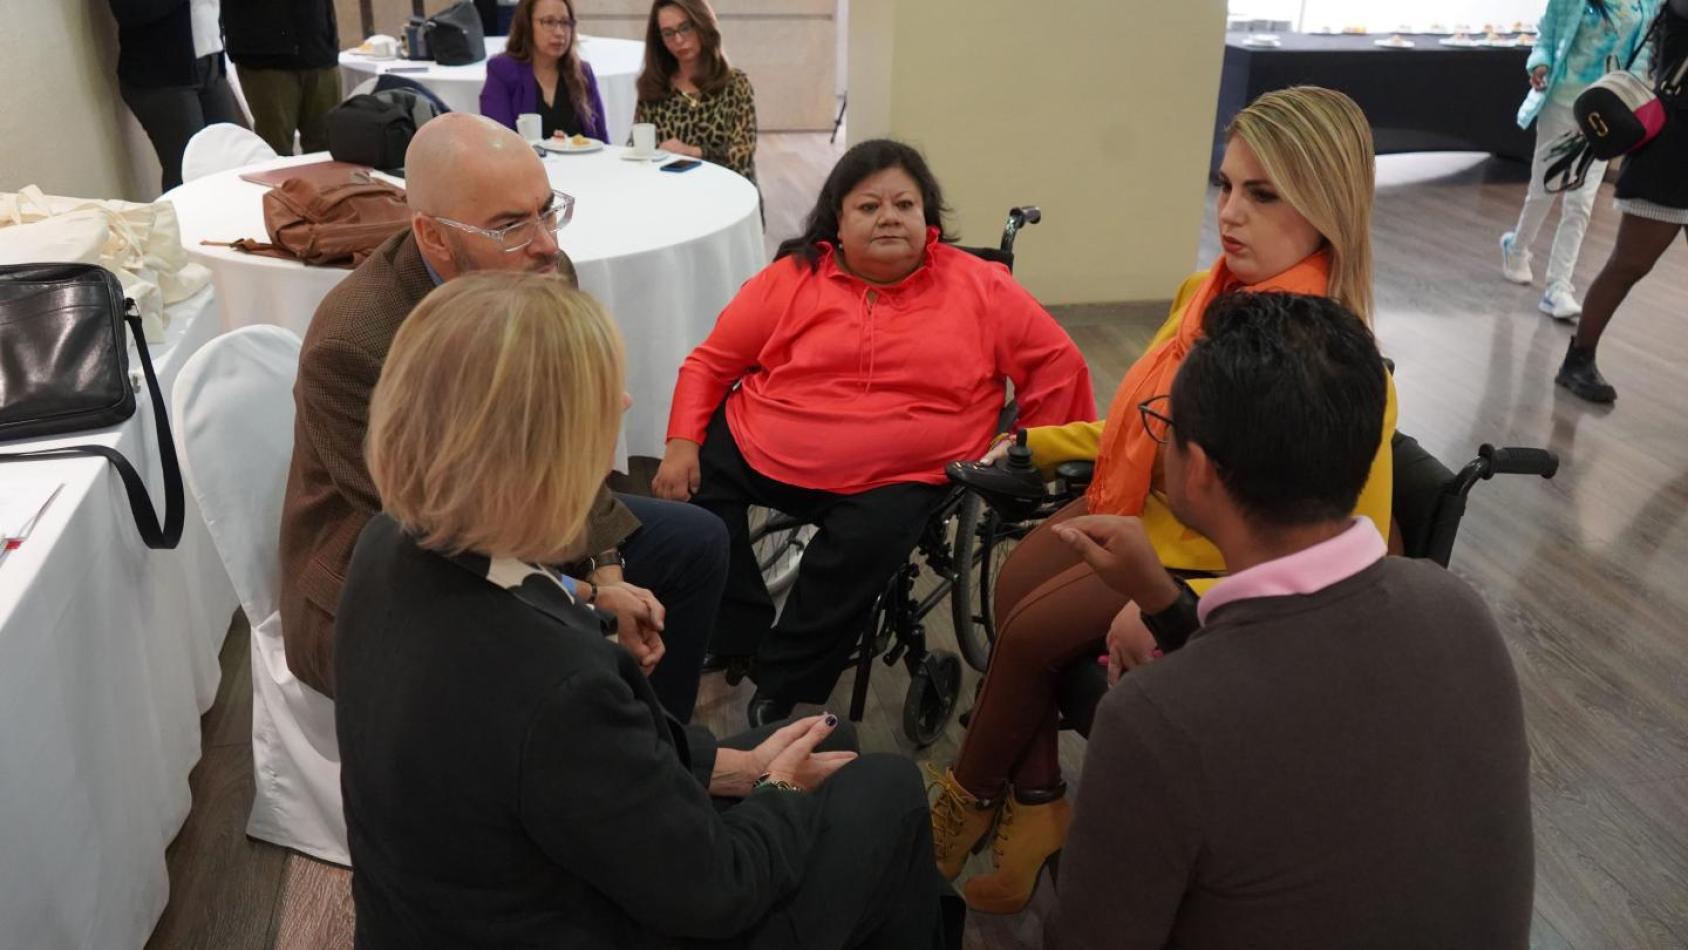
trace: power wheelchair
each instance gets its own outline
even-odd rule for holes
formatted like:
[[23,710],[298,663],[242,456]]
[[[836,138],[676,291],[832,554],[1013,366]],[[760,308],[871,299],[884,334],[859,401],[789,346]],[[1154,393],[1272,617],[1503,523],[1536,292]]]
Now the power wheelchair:
[[[927,647],[925,618],[947,600],[959,627],[964,617],[970,629],[974,615],[990,613],[987,606],[974,605],[983,590],[988,598],[989,586],[977,572],[980,520],[989,516],[978,496],[956,484],[925,525],[911,557],[894,575],[878,599],[847,666],[856,669],[849,715],[852,721],[862,720],[875,658],[889,666],[901,662],[911,677],[903,705],[903,731],[911,741],[922,747],[936,740],[946,727],[962,688],[961,659],[951,651]],[[751,512],[750,539],[770,595],[778,601],[796,580],[802,553],[815,531],[814,527],[775,511],[755,507]],[[1015,240],[1022,229],[1040,222],[1042,213],[1035,205],[1010,208],[998,247],[961,247],[980,258],[1013,268]],[[1000,432],[1015,416],[1012,402],[1007,403],[999,420]],[[747,673],[742,667],[727,670],[727,681],[734,685]],[[931,590],[917,593],[916,584],[926,574],[935,580]],[[975,658],[969,644],[969,662],[982,670],[983,652]]]
[[[1557,472],[1560,460],[1548,449],[1481,446],[1476,457],[1454,473],[1412,437],[1397,431],[1392,439],[1393,492],[1391,506],[1405,556],[1426,559],[1447,568],[1470,491],[1478,482],[1508,474],[1533,475],[1550,480]],[[1092,462],[1071,462],[1060,465],[1047,497],[1028,510],[1025,499],[981,494],[990,513],[979,527],[975,546],[982,564],[999,563],[1034,524],[1083,493],[1093,474]],[[1088,736],[1096,706],[1108,689],[1105,669],[1088,657],[1066,668],[1055,691],[1063,728]],[[977,636],[994,643],[995,632],[987,610],[974,618]]]

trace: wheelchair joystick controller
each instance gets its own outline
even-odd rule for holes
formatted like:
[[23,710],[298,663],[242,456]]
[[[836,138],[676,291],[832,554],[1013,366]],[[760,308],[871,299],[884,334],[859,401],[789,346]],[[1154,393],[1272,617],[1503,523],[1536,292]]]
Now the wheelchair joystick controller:
[[1009,447],[1005,456],[992,464],[972,461],[951,462],[946,467],[946,473],[951,481],[975,492],[993,509],[1006,520],[1017,521],[1030,517],[1044,498],[1046,490],[1042,475],[1033,463],[1031,450],[1018,439]]
[[1032,452],[1028,447],[1016,441],[1009,448],[1002,467],[1007,474],[1019,478],[1030,480],[1035,480],[1036,484],[1041,485],[1041,479],[1037,470],[1032,461]]

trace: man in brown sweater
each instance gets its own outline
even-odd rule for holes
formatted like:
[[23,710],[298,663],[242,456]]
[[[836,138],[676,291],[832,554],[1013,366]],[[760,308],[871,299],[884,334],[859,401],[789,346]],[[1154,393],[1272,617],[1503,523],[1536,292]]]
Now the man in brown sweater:
[[[304,339],[296,387],[295,439],[280,529],[283,637],[288,668],[302,683],[333,697],[333,623],[353,546],[380,503],[363,458],[369,401],[394,336],[413,308],[439,284],[467,271],[524,270],[574,274],[556,234],[569,220],[573,199],[553,190],[537,154],[515,133],[479,116],[453,112],[430,121],[416,134],[406,154],[407,202],[413,212],[411,226],[388,240],[324,298]],[[671,714],[686,722],[693,712],[703,653],[726,579],[726,527],[711,514],[684,504],[612,494],[604,490],[588,522],[584,561],[569,570],[584,580],[587,598],[618,617],[618,636],[650,676],[653,688]]]
[[1381,360],[1365,326],[1329,299],[1270,294],[1222,298],[1209,313],[1206,337],[1191,350],[1166,400],[1145,405],[1144,422],[1163,443],[1164,486],[1175,515],[1217,543],[1232,573],[1199,601],[1160,567],[1136,519],[1084,517],[1055,530],[1113,586],[1131,595],[1160,643],[1188,645],[1124,676],[1097,710],[1059,880],[1059,913],[1048,924],[1048,946],[1068,950],[1151,948],[1525,948],[1528,944],[1534,878],[1527,748],[1516,676],[1490,613],[1470,587],[1433,563],[1387,557],[1374,528],[1349,520],[1382,426],[1385,393]]

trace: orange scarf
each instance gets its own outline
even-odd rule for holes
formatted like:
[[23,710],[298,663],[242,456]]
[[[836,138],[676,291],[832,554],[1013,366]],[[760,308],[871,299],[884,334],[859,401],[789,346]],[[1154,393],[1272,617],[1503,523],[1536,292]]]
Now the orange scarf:
[[1087,493],[1090,513],[1140,516],[1150,491],[1158,445],[1141,424],[1138,404],[1170,392],[1175,375],[1189,351],[1202,334],[1204,318],[1210,304],[1223,292],[1239,289],[1255,292],[1281,292],[1317,295],[1328,295],[1330,267],[1329,251],[1321,250],[1279,275],[1255,285],[1241,285],[1221,257],[1183,311],[1177,333],[1141,357],[1125,375],[1110,406],[1101,440],[1093,481]]

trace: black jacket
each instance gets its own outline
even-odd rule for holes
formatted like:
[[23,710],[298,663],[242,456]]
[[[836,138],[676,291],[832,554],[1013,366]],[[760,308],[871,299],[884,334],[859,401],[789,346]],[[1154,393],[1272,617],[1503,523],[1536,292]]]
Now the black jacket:
[[117,73],[122,82],[132,86],[150,88],[190,86],[197,82],[190,0],[109,0],[119,31],[119,54]]
[[242,67],[264,69],[321,69],[337,67],[339,50],[338,29],[333,0],[221,0],[221,13],[227,51],[231,60]]
[[706,729],[681,726],[666,715],[629,653],[605,638],[594,610],[574,603],[555,581],[521,564],[468,555],[450,558],[419,548],[384,514],[367,524],[353,555],[337,617],[336,715],[360,948],[677,947],[711,939],[729,947],[799,885],[820,828],[820,802],[813,796],[764,789],[722,813],[705,791],[717,749]]

